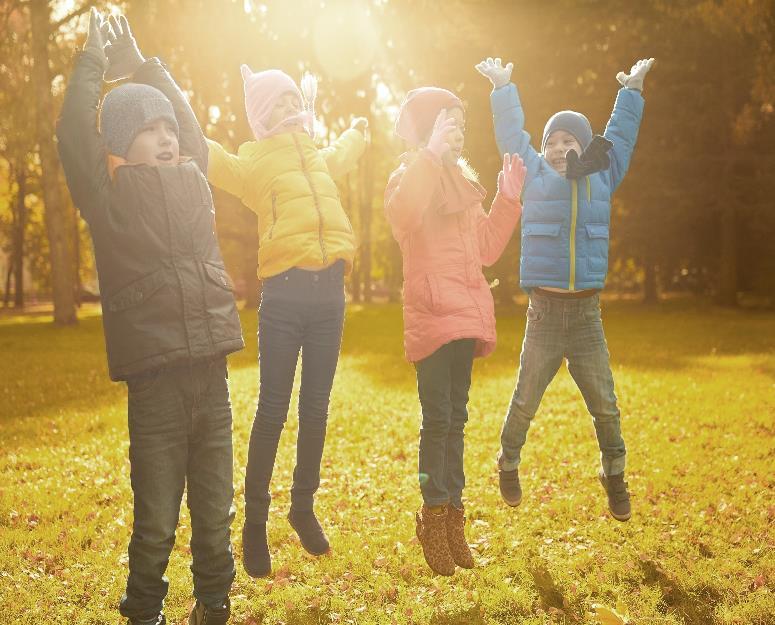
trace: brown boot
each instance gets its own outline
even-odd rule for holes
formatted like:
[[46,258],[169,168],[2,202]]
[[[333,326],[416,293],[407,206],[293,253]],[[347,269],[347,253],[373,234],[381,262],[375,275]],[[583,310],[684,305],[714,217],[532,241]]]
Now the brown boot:
[[468,544],[465,537],[464,528],[466,519],[463,508],[458,509],[450,503],[447,507],[446,530],[448,543],[450,552],[455,564],[462,568],[471,569],[475,566],[474,560]]
[[455,563],[450,552],[447,537],[446,521],[447,517],[447,507],[443,506],[440,512],[434,514],[428,506],[423,505],[420,511],[416,513],[416,533],[422,548],[425,559],[430,568],[439,575],[450,576],[455,573]]

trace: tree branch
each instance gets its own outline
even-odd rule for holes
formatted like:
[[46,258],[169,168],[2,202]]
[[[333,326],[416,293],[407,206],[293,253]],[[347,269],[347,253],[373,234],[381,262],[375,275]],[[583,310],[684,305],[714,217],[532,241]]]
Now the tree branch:
[[59,29],[61,26],[87,12],[97,3],[92,0],[87,0],[81,7],[73,11],[51,25],[51,31],[52,33]]

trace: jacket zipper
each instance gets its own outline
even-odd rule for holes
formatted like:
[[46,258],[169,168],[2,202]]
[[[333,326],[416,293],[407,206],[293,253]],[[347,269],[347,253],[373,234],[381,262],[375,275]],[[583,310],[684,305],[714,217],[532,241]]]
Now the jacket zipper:
[[272,239],[273,231],[277,220],[276,207],[277,193],[273,189],[271,196],[272,218],[272,224],[269,231],[268,235],[268,239]]
[[323,237],[324,225],[324,221],[319,202],[319,198],[307,168],[306,162],[300,145],[296,136],[292,133],[293,139],[298,152],[303,173],[307,181],[311,191],[314,205],[318,215],[319,223],[318,234],[319,244],[321,251],[323,263],[327,265],[328,259],[325,243]]
[[575,256],[576,248],[576,228],[578,212],[578,181],[575,179],[571,181],[571,216],[569,249],[570,259],[569,282],[568,290],[575,291],[575,284],[576,262]]

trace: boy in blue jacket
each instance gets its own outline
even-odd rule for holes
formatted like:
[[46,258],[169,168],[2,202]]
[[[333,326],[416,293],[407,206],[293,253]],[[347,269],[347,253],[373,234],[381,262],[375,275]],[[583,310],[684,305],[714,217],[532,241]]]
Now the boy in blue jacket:
[[475,66],[493,85],[491,100],[498,151],[519,154],[528,168],[522,199],[520,286],[529,293],[528,320],[521,353],[518,380],[502,430],[498,461],[500,492],[507,505],[518,506],[522,496],[518,473],[521,452],[532,419],[544,393],[565,358],[571,374],[583,396],[593,421],[601,454],[600,480],[607,493],[610,514],[622,522],[631,516],[630,500],[624,476],[626,450],[620,427],[620,417],[601,317],[599,294],[604,285],[607,270],[611,196],[625,175],[636,141],[644,104],[642,94],[643,80],[655,59],[639,60],[628,75],[621,71],[616,78],[622,85],[602,139],[596,138],[593,148],[611,141],[610,153],[587,158],[594,137],[587,117],[574,111],[560,111],[551,117],[544,128],[540,153],[530,145],[530,137],[524,129],[524,114],[516,86],[510,80],[513,64],[502,65],[501,60],[489,58]]

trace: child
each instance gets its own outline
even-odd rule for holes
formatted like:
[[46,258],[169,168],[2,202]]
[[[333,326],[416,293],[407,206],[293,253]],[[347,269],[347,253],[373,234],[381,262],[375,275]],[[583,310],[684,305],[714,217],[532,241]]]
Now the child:
[[456,565],[473,569],[474,562],[464,534],[465,519],[462,500],[465,478],[463,468],[464,431],[473,359],[493,352],[496,342],[494,302],[481,268],[497,261],[513,233],[521,211],[519,196],[526,171],[519,157],[505,155],[497,192],[488,216],[481,206],[486,193],[461,155],[464,141],[465,115],[461,99],[445,89],[426,87],[410,91],[402,104],[396,124],[396,133],[413,149],[401,157],[402,164],[391,175],[385,193],[385,211],[403,256],[404,337],[406,356],[415,365],[422,416],[419,451],[419,472],[423,504],[416,516],[416,530],[426,561],[432,570],[443,575],[453,575]]
[[246,111],[255,140],[241,145],[236,156],[228,153],[218,143],[208,140],[210,160],[208,175],[210,182],[234,195],[258,215],[258,273],[263,282],[258,329],[260,373],[259,401],[251,433],[245,482],[246,518],[243,530],[243,565],[250,576],[263,577],[271,573],[271,560],[267,538],[267,517],[271,499],[269,488],[279,441],[287,416],[299,351],[302,355],[297,454],[288,519],[308,553],[318,556],[329,552],[329,542],[313,511],[314,496],[320,484],[320,465],[324,446],[329,400],[340,350],[345,308],[344,276],[351,268],[356,247],[354,232],[341,204],[334,179],[351,170],[364,150],[366,119],[358,117],[332,146],[318,150],[312,138],[316,81],[308,74],[303,81],[307,105],[302,109],[302,93],[291,78],[277,69],[254,73],[244,64],[241,69],[244,82]]
[[607,266],[611,195],[625,175],[636,140],[644,103],[641,93],[644,76],[653,65],[653,59],[638,61],[628,76],[621,72],[616,76],[622,86],[603,137],[613,143],[609,167],[578,179],[566,179],[566,154],[573,149],[580,156],[594,139],[587,117],[572,111],[562,111],[551,117],[544,128],[540,154],[529,145],[530,137],[524,130],[524,116],[515,84],[509,82],[513,64],[502,67],[501,60],[488,58],[475,67],[493,83],[491,102],[499,151],[520,153],[527,166],[522,222],[521,287],[529,293],[528,321],[521,355],[518,381],[502,431],[498,463],[500,490],[507,505],[519,505],[522,495],[518,474],[519,457],[531,422],[545,390],[566,357],[568,369],[582,393],[593,420],[601,455],[600,480],[606,491],[611,516],[624,522],[631,517],[629,494],[624,480],[625,446],[620,429],[620,418],[601,318],[598,292],[603,288]]
[[[235,573],[230,541],[230,525],[233,515],[231,414],[225,355],[244,347],[230,281],[213,230],[213,204],[203,172],[207,167],[207,147],[195,117],[183,95],[157,58],[145,60],[138,50],[125,19],[110,19],[113,28],[92,8],[85,49],[78,58],[67,88],[57,131],[60,156],[74,202],[89,225],[93,241],[103,305],[103,322],[111,379],[127,381],[131,479],[134,496],[134,523],[129,548],[129,576],[119,612],[135,625],[164,625],[163,603],[169,585],[164,574],[174,542],[182,494],[186,486],[192,525],[191,545],[195,603],[189,623],[225,624],[229,616],[228,595]],[[96,128],[97,112],[105,68],[107,78],[133,77],[106,95]]]

